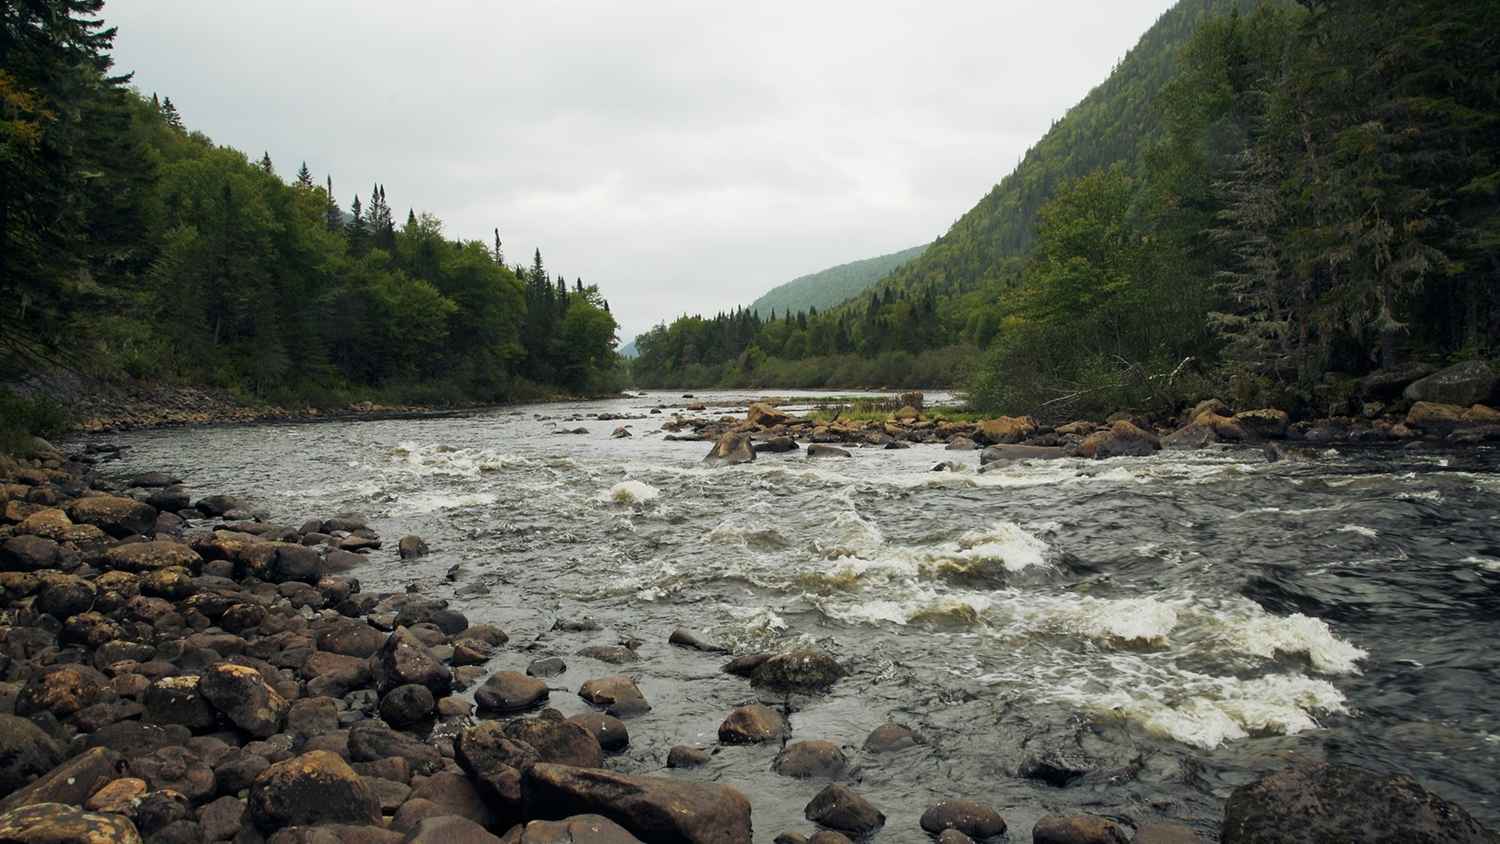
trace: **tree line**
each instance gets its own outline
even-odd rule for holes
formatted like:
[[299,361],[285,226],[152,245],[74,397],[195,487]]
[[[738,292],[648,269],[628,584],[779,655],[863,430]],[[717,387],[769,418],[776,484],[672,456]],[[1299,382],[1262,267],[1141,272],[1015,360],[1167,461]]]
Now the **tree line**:
[[109,52],[116,31],[100,21],[101,0],[43,0],[3,6],[0,16],[0,200],[0,293],[13,308],[0,327],[0,353],[13,373],[63,364],[95,374],[216,385],[262,400],[332,402],[367,397],[401,401],[504,400],[551,390],[585,392],[609,388],[620,380],[614,320],[598,287],[552,275],[537,249],[530,265],[507,266],[498,229],[492,243],[449,236],[436,216],[409,210],[399,225],[381,183],[351,197],[346,211],[335,198],[331,176],[318,183],[304,162],[289,181],[281,179],[268,153],[254,159],[190,130],[170,98],[146,97],[129,88],[130,76],[114,73]]

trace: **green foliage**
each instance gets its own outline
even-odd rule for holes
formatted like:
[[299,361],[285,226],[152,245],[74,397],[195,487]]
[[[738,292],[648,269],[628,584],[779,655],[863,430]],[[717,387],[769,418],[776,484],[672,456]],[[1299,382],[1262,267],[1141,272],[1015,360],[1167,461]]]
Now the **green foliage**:
[[925,244],[886,255],[848,263],[797,278],[772,289],[751,304],[750,309],[764,319],[773,311],[782,313],[831,308],[863,292],[893,271],[921,255],[928,248]]
[[49,437],[66,431],[70,421],[63,406],[44,397],[18,395],[8,390],[0,389],[0,453],[24,456],[30,453],[33,437]]
[[142,98],[106,75],[113,32],[97,20],[98,0],[40,0],[0,11],[0,226],[0,295],[19,306],[0,327],[0,351],[33,368],[61,362],[102,375],[215,384],[258,400],[308,400],[400,395],[454,401],[511,398],[524,377],[578,391],[617,377],[615,323],[596,287],[568,296],[540,301],[527,296],[528,285],[481,242],[448,239],[436,217],[412,214],[398,232],[383,187],[378,183],[344,215],[326,187],[316,186],[304,164],[290,185],[278,178],[267,154],[256,160],[186,130],[170,99]]

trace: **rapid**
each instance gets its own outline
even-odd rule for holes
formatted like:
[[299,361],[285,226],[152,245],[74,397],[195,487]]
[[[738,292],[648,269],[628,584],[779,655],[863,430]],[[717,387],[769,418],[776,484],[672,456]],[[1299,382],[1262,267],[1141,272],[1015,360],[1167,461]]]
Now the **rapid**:
[[[584,680],[622,671],[573,653],[584,646],[638,641],[639,661],[623,668],[638,679],[654,709],[629,723],[631,746],[608,764],[626,772],[659,773],[673,744],[712,745],[726,712],[757,697],[746,681],[718,670],[727,657],[669,646],[674,627],[691,628],[739,653],[819,646],[853,671],[826,695],[788,700],[794,739],[828,739],[846,747],[862,794],[888,815],[881,841],[924,840],[915,820],[936,799],[965,797],[992,802],[1019,831],[1042,813],[1074,810],[1215,828],[1228,792],[1297,756],[1409,774],[1493,828],[1500,824],[1500,460],[1500,449],[1298,448],[1274,464],[1252,449],[1025,463],[979,474],[977,451],[853,449],[853,458],[809,461],[801,451],[716,470],[699,466],[708,443],[664,441],[658,426],[687,402],[676,394],[650,393],[627,399],[528,406],[449,417],[140,431],[107,437],[131,448],[102,474],[159,470],[182,475],[193,490],[244,494],[276,521],[358,510],[387,541],[355,574],[367,589],[419,589],[512,637],[486,668],[521,671],[533,658],[563,656],[569,671],[551,680],[552,705],[571,715],[589,707],[573,694]],[[800,811],[820,785],[779,777],[769,769],[777,747],[723,747],[704,768],[674,774],[735,784],[752,800],[757,841],[807,826]],[[888,720],[913,727],[926,743],[898,754],[861,754],[864,736]],[[756,393],[699,393],[710,414],[740,414]],[[433,553],[406,563],[395,558],[396,537],[419,534]],[[554,631],[557,620],[596,620],[599,631]],[[945,459],[965,464],[959,471],[928,471]],[[631,425],[631,438],[610,438],[618,425]]]

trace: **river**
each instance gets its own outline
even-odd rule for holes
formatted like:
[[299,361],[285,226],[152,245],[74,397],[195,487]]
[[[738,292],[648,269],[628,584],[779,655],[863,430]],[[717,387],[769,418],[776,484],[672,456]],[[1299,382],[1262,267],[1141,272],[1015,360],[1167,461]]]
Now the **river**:
[[[725,658],[667,645],[673,627],[690,626],[742,653],[817,645],[853,669],[828,695],[791,700],[794,739],[829,739],[847,747],[859,791],[888,815],[881,841],[925,841],[916,817],[938,798],[987,800],[1007,815],[1014,841],[1024,841],[1036,815],[1079,810],[1144,820],[1164,817],[1213,831],[1229,791],[1297,755],[1410,774],[1494,828],[1500,827],[1500,450],[1305,449],[1270,464],[1255,450],[1163,454],[1154,458],[1034,463],[979,475],[977,452],[855,449],[852,459],[808,461],[799,451],[721,470],[699,467],[707,443],[664,442],[653,408],[686,404],[678,394],[653,393],[630,399],[518,407],[460,417],[144,431],[107,437],[132,449],[105,474],[161,469],[181,474],[195,491],[244,494],[278,521],[360,510],[388,542],[356,574],[368,590],[419,589],[512,636],[490,669],[519,670],[538,656],[563,655],[570,670],[553,680],[553,705],[569,714],[587,708],[573,693],[584,680],[621,670],[574,654],[580,647],[637,639],[642,660],[629,667],[655,708],[630,722],[631,747],[608,764],[623,771],[659,773],[672,744],[714,744],[718,724],[732,707],[756,700],[748,682],[718,671]],[[733,783],[752,799],[757,840],[808,827],[801,809],[821,785],[772,774],[773,747],[724,747],[705,768],[673,774]],[[927,743],[896,754],[864,755],[859,746],[872,728],[891,719],[914,728]],[[1059,759],[1088,774],[1060,787],[1015,775],[1031,759]],[[425,537],[434,553],[411,563],[396,560],[394,540],[407,533]],[[741,413],[751,393],[699,393],[711,412]],[[599,632],[552,632],[556,619],[597,619]],[[949,458],[968,464],[961,472],[928,471]],[[641,418],[597,422],[601,412]],[[634,437],[609,438],[624,423]]]

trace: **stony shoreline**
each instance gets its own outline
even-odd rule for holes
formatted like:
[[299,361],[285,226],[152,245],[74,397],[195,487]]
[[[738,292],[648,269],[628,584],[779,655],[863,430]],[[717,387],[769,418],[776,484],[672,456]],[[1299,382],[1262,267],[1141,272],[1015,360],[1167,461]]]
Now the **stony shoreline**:
[[[95,443],[82,453],[0,461],[0,790],[0,838],[7,841],[314,842],[705,842],[837,842],[931,837],[945,844],[1029,837],[1043,843],[1210,841],[1215,833],[1157,821],[1086,815],[1046,815],[1029,830],[1007,830],[1003,808],[987,804],[982,782],[967,796],[929,806],[916,829],[885,829],[885,817],[846,776],[854,760],[873,766],[924,740],[902,724],[885,724],[850,752],[819,736],[793,736],[784,711],[792,700],[813,701],[850,670],[825,652],[723,655],[725,669],[766,701],[727,712],[715,746],[656,747],[662,769],[647,776],[610,771],[610,756],[628,746],[630,721],[652,714],[636,680],[648,669],[591,678],[576,690],[548,688],[565,654],[529,655],[525,671],[492,670],[509,651],[507,635],[420,593],[361,592],[358,570],[425,554],[422,539],[403,536],[394,550],[355,513],[311,518],[296,526],[275,523],[231,495],[193,490],[161,472],[111,480],[98,472],[111,447]],[[1463,811],[1404,779],[1333,766],[1297,764],[1234,792],[1220,834],[1223,841],[1358,840],[1373,796],[1384,831],[1413,840],[1495,841]],[[750,803],[733,785],[699,781],[689,771],[715,753],[767,742],[781,745],[773,770],[806,782],[805,830],[753,830]],[[659,631],[671,644],[715,656],[724,650],[689,630]],[[569,718],[546,706],[551,695],[576,693],[592,710]],[[1047,781],[1049,768],[1014,772]]]

